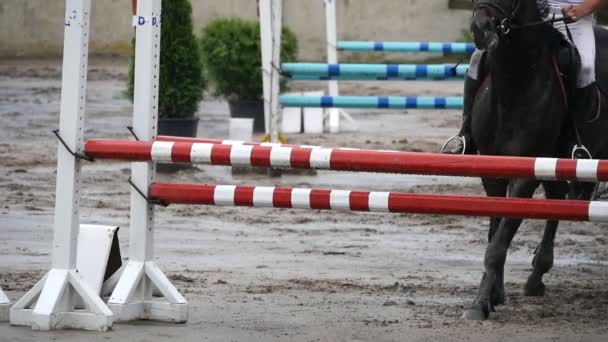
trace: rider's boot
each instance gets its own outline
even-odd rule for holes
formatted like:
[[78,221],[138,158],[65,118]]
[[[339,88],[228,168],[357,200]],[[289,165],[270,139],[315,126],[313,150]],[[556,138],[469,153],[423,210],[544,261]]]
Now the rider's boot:
[[576,159],[592,159],[591,152],[584,146],[577,123],[586,121],[593,120],[594,115],[589,113],[594,109],[594,105],[593,97],[598,88],[595,82],[590,85],[583,88],[578,88],[574,90],[574,93],[571,99],[569,111],[570,119],[573,123],[574,136],[573,137],[571,154],[571,158]]
[[477,150],[472,138],[471,123],[472,125],[472,113],[475,97],[483,81],[484,80],[476,80],[466,75],[464,83],[464,98],[463,119],[461,128],[457,136],[450,138],[444,145],[441,151],[442,153],[451,154],[475,154]]

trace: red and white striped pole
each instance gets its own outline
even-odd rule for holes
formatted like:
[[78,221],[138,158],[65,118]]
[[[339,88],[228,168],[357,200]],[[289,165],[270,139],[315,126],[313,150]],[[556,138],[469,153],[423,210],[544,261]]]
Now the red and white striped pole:
[[495,217],[507,217],[527,219],[565,220],[575,221],[608,222],[608,203],[600,202],[488,197],[428,195],[384,192],[364,192],[337,190],[294,189],[288,188],[220,185],[169,184],[153,183],[149,193],[151,199],[163,201],[168,204],[211,205],[220,206],[237,206],[269,208],[316,209],[324,210],[432,214]]
[[335,149],[309,146],[226,144],[161,141],[88,140],[85,146],[85,153],[92,158],[132,161],[149,161],[171,163],[196,163],[200,164],[291,169],[312,169],[365,172],[400,173],[413,174],[509,178],[534,178],[544,180],[572,180],[592,182],[608,181],[608,160],[573,160],[569,159],[459,155],[348,149],[339,148]]
[[227,140],[217,139],[197,138],[184,137],[170,136],[158,136],[154,141],[161,142],[172,142],[195,143],[224,144],[225,145],[242,145],[265,146],[270,147],[274,146],[293,147],[312,148],[321,146],[305,145],[281,144],[266,142],[249,142],[237,140]]

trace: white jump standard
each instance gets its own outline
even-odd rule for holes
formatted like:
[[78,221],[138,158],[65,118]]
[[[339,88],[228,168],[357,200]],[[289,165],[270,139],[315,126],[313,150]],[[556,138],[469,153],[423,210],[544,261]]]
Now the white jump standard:
[[[153,248],[154,224],[154,208],[134,188],[131,193],[130,216],[130,228],[129,261],[123,269],[122,273],[107,304],[114,312],[116,321],[123,321],[147,319],[174,322],[186,322],[188,315],[188,303],[154,262]],[[135,80],[133,124],[134,133],[142,140],[155,140],[157,130],[161,19],[161,0],[138,0],[137,16],[145,18],[146,24],[136,26]],[[132,182],[146,194],[155,177],[155,167],[153,163],[132,163]],[[163,300],[152,296],[156,290],[162,294]]]
[[[10,311],[10,322],[14,325],[27,325],[36,330],[44,330],[68,328],[105,331],[111,328],[114,321],[141,319],[152,319],[173,322],[186,322],[188,303],[156,265],[153,260],[153,207],[134,189],[131,197],[129,262],[104,285],[102,292],[108,291],[111,295],[107,306],[101,299],[98,291],[89,286],[83,279],[77,267],[77,244],[79,232],[80,178],[80,165],[84,150],[84,122],[86,98],[90,8],[90,0],[66,0],[65,34],[61,106],[59,135],[65,145],[59,143],[58,154],[57,183],[53,239],[52,268]],[[161,0],[138,0],[137,17],[133,22],[136,27],[135,85],[134,94],[134,131],[141,139],[152,140],[156,138],[161,24]],[[132,182],[146,193],[154,178],[155,169],[153,163],[132,163]],[[84,303],[85,310],[77,309],[77,303]]]
[[[88,46],[90,11],[90,0],[66,0],[64,52],[60,117],[60,134],[68,148],[59,143],[52,257],[51,270],[27,293],[10,309],[10,322],[14,325],[27,325],[36,330],[71,328],[94,330],[106,330],[112,327],[113,314],[96,292],[84,280],[76,268],[79,221],[80,189],[80,160],[67,149],[77,153],[83,153],[83,140],[88,58]],[[84,303],[86,310],[76,310],[75,306],[80,300]]]

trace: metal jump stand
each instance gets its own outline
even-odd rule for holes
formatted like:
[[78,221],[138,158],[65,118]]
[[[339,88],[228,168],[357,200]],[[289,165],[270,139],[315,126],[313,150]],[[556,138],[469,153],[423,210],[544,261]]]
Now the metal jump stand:
[[[140,319],[150,319],[177,322],[186,322],[188,304],[153,261],[153,208],[136,190],[132,190],[130,212],[130,241],[129,260],[112,283],[104,284],[104,289],[112,291],[108,304],[104,303],[99,294],[84,281],[76,266],[77,244],[79,230],[80,180],[81,155],[84,145],[84,122],[86,103],[90,9],[90,0],[66,0],[65,32],[61,106],[59,135],[66,145],[59,144],[52,263],[51,270],[20,300],[10,309],[10,322],[14,325],[27,325],[36,330],[45,330],[67,328],[94,330],[106,330],[112,327],[112,322]],[[135,89],[133,129],[140,139],[151,140],[155,139],[157,123],[161,20],[161,0],[140,0],[134,23],[136,27]],[[132,163],[132,182],[146,194],[155,174],[154,164]],[[86,309],[80,309],[78,303],[83,303]]]

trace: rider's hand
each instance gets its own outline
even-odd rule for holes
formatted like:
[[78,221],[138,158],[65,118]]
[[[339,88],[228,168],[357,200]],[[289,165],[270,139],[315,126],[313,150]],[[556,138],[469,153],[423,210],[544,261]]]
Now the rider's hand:
[[603,0],[587,0],[579,5],[567,5],[562,8],[562,12],[565,18],[565,23],[570,23],[575,22],[595,12],[600,6]]
[[563,7],[562,8],[562,13],[565,19],[566,24],[567,23],[572,23],[578,21],[582,16],[580,12],[581,12],[579,6],[571,5],[567,5]]

